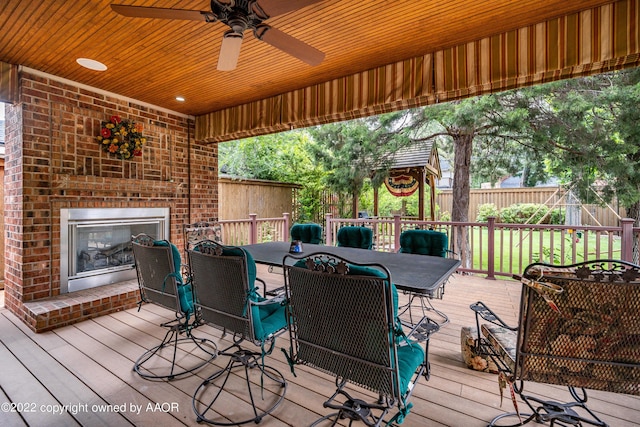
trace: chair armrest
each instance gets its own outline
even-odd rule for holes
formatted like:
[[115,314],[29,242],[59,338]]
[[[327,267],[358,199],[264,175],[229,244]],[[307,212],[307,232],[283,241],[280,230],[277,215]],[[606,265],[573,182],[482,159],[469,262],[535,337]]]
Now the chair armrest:
[[408,339],[412,338],[418,341],[425,341],[429,340],[431,334],[437,332],[440,328],[439,324],[428,317],[424,315],[416,324],[412,324],[407,322],[401,322],[403,326],[409,328],[409,333],[405,335]]
[[481,318],[486,321],[513,331],[517,331],[518,328],[510,326],[505,322],[493,311],[484,303],[480,301],[470,305],[471,310],[475,312],[476,318],[476,323],[479,330],[479,319]]
[[[266,297],[266,282],[262,279],[258,277],[255,278],[256,282],[258,282],[262,283],[263,291],[264,289],[262,296],[265,297]],[[259,286],[256,286],[256,291],[259,291]]]
[[446,254],[446,258],[451,259],[459,259],[457,253],[451,250],[447,249],[445,250]]
[[263,306],[267,305],[274,304],[284,305],[287,301],[286,296],[284,294],[268,299],[266,299],[262,301],[252,301],[251,303],[252,305]]

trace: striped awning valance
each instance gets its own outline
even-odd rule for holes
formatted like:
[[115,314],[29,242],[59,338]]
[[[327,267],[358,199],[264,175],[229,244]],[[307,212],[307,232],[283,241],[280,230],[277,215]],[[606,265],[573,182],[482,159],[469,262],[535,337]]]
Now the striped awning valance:
[[622,0],[577,13],[428,54],[262,100],[210,113],[196,118],[196,140],[211,143],[282,131],[293,128],[340,121],[451,100],[518,87],[640,65],[640,0]]
[[17,101],[18,91],[18,73],[17,66],[0,61],[0,102],[13,103]]

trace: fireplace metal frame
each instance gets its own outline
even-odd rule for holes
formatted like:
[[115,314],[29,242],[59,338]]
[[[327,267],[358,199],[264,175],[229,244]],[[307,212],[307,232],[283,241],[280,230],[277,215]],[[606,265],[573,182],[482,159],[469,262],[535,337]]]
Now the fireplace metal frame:
[[67,293],[137,278],[134,265],[113,266],[74,274],[77,269],[77,254],[72,246],[71,239],[76,239],[77,233],[77,226],[96,226],[146,224],[158,224],[158,235],[153,237],[160,239],[168,239],[170,232],[170,216],[169,207],[165,208],[69,208],[61,209],[60,216],[60,293]]

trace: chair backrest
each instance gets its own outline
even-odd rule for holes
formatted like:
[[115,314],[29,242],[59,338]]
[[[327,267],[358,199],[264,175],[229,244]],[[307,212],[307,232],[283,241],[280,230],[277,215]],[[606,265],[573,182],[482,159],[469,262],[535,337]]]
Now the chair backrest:
[[620,261],[600,260],[568,266],[553,266],[545,264],[531,264],[523,272],[523,286],[516,357],[516,377],[525,380],[622,393],[640,395],[640,266]]
[[266,300],[258,294],[255,284],[256,278],[256,266],[251,254],[239,247],[224,246],[212,241],[206,240],[197,244],[189,252],[189,259],[194,287],[197,296],[196,307],[200,308],[202,319],[216,327],[241,336],[254,342],[262,342],[286,326],[285,320],[284,307],[278,304],[271,307],[256,305]]
[[367,227],[357,226],[345,226],[338,229],[337,236],[338,246],[347,247],[351,247],[371,250],[373,245],[373,230]]
[[375,264],[358,265],[336,256],[319,253],[303,261],[299,261],[292,266],[284,264],[286,294],[289,299],[290,331],[292,346],[292,360],[330,373],[382,395],[399,398],[401,388],[398,368],[395,362],[398,358],[395,342],[397,295],[393,295],[395,288],[391,283],[390,274],[383,266]]
[[322,234],[323,230],[321,225],[314,223],[308,223],[302,224],[296,223],[291,227],[290,232],[291,240],[298,240],[304,243],[316,244],[320,244],[322,241]]
[[399,252],[434,256],[447,257],[448,242],[448,238],[446,233],[433,230],[406,230],[401,233],[400,238],[400,248]]
[[191,224],[184,224],[183,226],[185,250],[187,252],[200,241],[209,240],[222,243],[222,228],[219,223],[202,221]]
[[191,285],[184,282],[181,273],[181,259],[180,254],[176,246],[165,240],[156,240],[145,234],[132,235],[132,247],[141,295],[142,301],[154,303],[188,316],[193,312],[193,295]]

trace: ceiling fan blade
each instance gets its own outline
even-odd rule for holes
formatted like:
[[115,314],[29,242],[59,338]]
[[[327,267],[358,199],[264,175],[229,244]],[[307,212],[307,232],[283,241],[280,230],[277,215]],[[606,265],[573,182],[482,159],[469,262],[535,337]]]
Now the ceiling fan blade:
[[198,21],[213,21],[217,18],[210,12],[205,12],[193,10],[162,8],[136,6],[132,6],[116,4],[111,4],[112,10],[121,15],[129,17],[146,18],[169,19],[189,20]]
[[243,39],[243,33],[239,33],[231,31],[227,31],[224,35],[222,42],[217,66],[217,70],[222,71],[233,71],[236,67],[240,52]]
[[256,29],[255,34],[258,39],[267,43],[300,60],[312,66],[318,65],[324,60],[325,54],[317,49],[281,31],[266,25],[261,25]]
[[295,0],[297,1],[289,0],[259,0],[255,6],[259,8],[269,17],[275,16],[296,10],[319,2],[323,0]]

